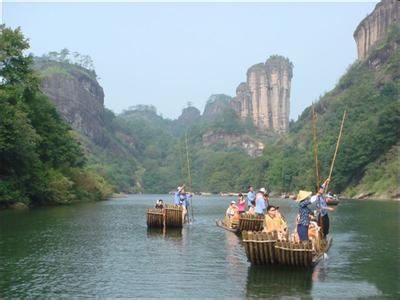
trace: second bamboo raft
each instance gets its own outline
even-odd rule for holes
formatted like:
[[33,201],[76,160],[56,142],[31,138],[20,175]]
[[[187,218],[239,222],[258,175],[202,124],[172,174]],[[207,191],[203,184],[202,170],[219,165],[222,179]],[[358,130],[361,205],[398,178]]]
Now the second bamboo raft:
[[242,235],[246,256],[251,263],[255,265],[271,265],[276,264],[304,268],[311,267],[318,263],[323,256],[324,253],[327,252],[331,244],[332,240],[321,242],[318,247],[313,246],[312,241],[300,242],[295,242],[282,240],[278,240],[278,236],[276,232],[270,233],[261,232],[243,231]]

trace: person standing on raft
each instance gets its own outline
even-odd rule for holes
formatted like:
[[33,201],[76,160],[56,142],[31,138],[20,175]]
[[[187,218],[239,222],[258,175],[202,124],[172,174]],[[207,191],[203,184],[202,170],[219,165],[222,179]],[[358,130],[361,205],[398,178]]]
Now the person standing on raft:
[[296,202],[298,202],[299,208],[299,220],[297,226],[297,233],[299,237],[300,241],[308,241],[309,237],[308,236],[308,229],[310,222],[310,217],[312,213],[312,212],[308,206],[309,205],[315,201],[315,197],[311,201],[310,197],[312,194],[312,192],[300,190],[297,196]]
[[182,207],[182,222],[184,225],[187,215],[187,213],[189,205],[189,199],[193,196],[190,194],[185,193],[184,186],[180,186],[182,187],[178,187],[176,193],[175,191],[174,200],[174,204]]
[[322,229],[323,238],[326,239],[327,236],[329,232],[329,220],[328,211],[334,211],[334,209],[328,206],[324,195],[325,189],[326,187],[329,183],[331,179],[329,178],[325,180],[325,181],[319,188],[317,192],[317,194],[312,197],[314,203],[315,200],[318,216],[318,224]]

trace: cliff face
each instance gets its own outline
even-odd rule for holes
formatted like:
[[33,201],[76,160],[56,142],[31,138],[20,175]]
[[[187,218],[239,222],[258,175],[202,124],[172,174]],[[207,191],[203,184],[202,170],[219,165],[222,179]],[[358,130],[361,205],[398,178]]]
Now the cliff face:
[[188,106],[190,107],[187,107],[182,110],[182,114],[178,117],[177,122],[179,125],[187,127],[191,126],[197,122],[201,117],[201,115],[200,111],[196,108],[192,106]]
[[41,88],[42,92],[48,96],[55,104],[58,111],[62,116],[72,127],[85,135],[97,144],[102,144],[104,139],[104,93],[102,88],[90,72],[80,67],[72,65],[66,66],[56,62],[49,62],[45,63],[38,63],[37,68],[42,77]]
[[366,58],[370,51],[372,46],[378,41],[385,37],[387,32],[389,28],[392,24],[400,22],[400,2],[397,0],[383,0],[377,4],[373,12],[363,19],[356,29],[353,35],[357,45],[358,59],[363,60]]
[[235,134],[220,133],[216,133],[212,131],[209,131],[202,135],[202,140],[203,146],[207,147],[217,145],[221,145],[228,148],[238,148],[244,150],[249,156],[253,157],[257,157],[261,156],[264,149],[264,144],[260,141],[247,135]]
[[290,90],[293,65],[288,59],[281,56],[271,56],[265,64],[261,63],[253,66],[247,71],[247,82],[241,84],[237,87],[236,94],[236,98],[232,105],[238,113],[242,120],[251,119],[256,128],[263,130],[270,130],[281,134],[287,132],[288,128],[290,108]]
[[223,113],[225,109],[230,108],[231,108],[231,105],[232,97],[222,94],[216,94],[210,96],[207,102],[203,113],[203,117],[205,120],[209,120],[213,119],[217,117],[222,113]]

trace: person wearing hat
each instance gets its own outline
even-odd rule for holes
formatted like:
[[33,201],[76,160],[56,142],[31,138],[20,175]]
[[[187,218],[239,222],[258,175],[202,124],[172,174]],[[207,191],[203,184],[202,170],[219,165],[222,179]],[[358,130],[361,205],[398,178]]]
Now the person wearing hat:
[[329,220],[328,211],[334,211],[334,209],[328,206],[324,195],[325,189],[325,188],[330,181],[330,178],[329,178],[325,180],[325,181],[319,188],[317,194],[312,197],[312,198],[316,203],[317,210],[318,214],[318,224],[322,229],[323,238],[325,239],[329,232]]
[[255,207],[255,211],[257,215],[262,216],[265,214],[266,207],[264,198],[264,194],[263,193],[259,191],[256,195]]
[[248,208],[249,208],[253,205],[250,203],[256,199],[256,194],[254,190],[254,187],[251,185],[248,186],[247,200]]
[[277,232],[280,238],[284,237],[286,235],[287,229],[287,224],[278,212],[279,207],[276,207],[270,204],[267,208],[267,213],[265,216],[264,223],[264,227],[263,231],[269,233],[275,231]]
[[183,223],[185,223],[186,218],[189,205],[189,199],[193,196],[190,194],[185,193],[184,186],[184,185],[178,187],[176,193],[175,191],[174,200],[174,204],[182,207],[183,211],[182,213]]
[[312,212],[308,206],[312,203],[310,197],[312,194],[312,192],[300,190],[295,201],[299,203],[299,220],[297,226],[297,231],[300,241],[307,241],[308,239],[308,229],[310,222],[310,216]]
[[236,203],[235,201],[231,201],[229,206],[228,207],[226,211],[226,215],[227,217],[232,218],[238,211],[238,206],[237,208]]

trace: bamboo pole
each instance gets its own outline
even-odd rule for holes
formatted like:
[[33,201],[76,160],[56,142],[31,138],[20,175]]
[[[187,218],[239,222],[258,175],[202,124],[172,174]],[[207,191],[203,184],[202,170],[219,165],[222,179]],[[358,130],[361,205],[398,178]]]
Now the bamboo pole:
[[[189,189],[192,193],[191,188],[192,190],[192,181],[190,169],[189,156],[188,145],[187,130],[185,133],[186,152],[187,163],[187,167],[189,183]],[[193,222],[194,220],[194,212],[192,202],[192,200],[193,194],[191,198],[190,196],[190,204],[192,219]],[[189,216],[189,212],[187,212],[188,214]]]
[[319,162],[318,159],[318,152],[317,135],[317,131],[316,127],[317,123],[317,116],[315,112],[314,105],[313,103],[312,108],[312,116],[313,134],[314,150],[315,168],[316,182],[316,186],[319,187],[320,185]]
[[[346,118],[347,110],[345,110],[343,114],[343,116],[340,128],[339,135],[337,141],[336,147],[332,161],[330,170],[328,178],[331,179],[331,177],[333,170],[337,154],[339,147],[340,142],[343,130],[345,118]],[[328,189],[328,188],[330,181],[328,181],[326,185],[325,190],[326,192]]]

